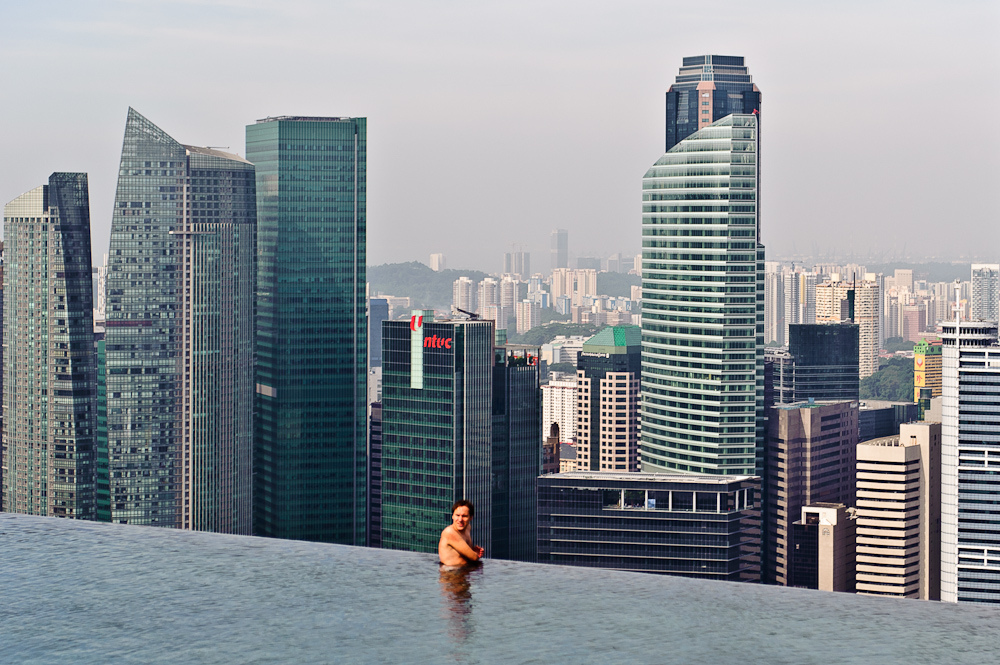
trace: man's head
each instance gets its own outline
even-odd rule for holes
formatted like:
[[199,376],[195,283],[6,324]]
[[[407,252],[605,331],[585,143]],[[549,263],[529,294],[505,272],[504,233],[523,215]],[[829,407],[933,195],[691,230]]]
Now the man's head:
[[471,501],[462,499],[455,502],[452,507],[452,512],[453,526],[459,531],[463,531],[468,525],[474,515],[474,507]]

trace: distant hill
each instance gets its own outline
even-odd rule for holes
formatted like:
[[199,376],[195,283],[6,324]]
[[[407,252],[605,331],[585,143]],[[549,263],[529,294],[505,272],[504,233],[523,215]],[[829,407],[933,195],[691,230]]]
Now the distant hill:
[[387,264],[367,267],[367,278],[370,285],[370,292],[373,296],[378,293],[412,298],[414,307],[438,308],[444,309],[451,306],[453,294],[453,282],[463,275],[477,282],[488,276],[485,272],[471,270],[450,270],[434,271],[424,264],[415,262]]

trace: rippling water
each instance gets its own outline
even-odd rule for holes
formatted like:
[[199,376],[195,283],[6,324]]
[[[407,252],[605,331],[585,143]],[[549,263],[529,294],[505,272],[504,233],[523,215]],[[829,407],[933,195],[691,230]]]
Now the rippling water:
[[492,561],[465,573],[440,572],[434,556],[359,548],[90,523],[0,514],[0,663],[425,663],[908,663],[994,663],[1000,661],[1000,609],[880,598],[586,569]]

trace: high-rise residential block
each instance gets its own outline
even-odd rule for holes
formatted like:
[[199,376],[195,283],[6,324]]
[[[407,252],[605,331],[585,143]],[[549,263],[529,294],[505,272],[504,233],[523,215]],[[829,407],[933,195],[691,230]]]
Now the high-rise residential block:
[[971,264],[971,316],[972,320],[1000,322],[1000,264]]
[[243,534],[251,533],[254,330],[256,229],[254,165],[241,157],[209,148],[183,145],[131,108],[128,113],[112,223],[107,283],[106,349],[108,516],[113,522]]
[[4,206],[3,327],[3,358],[2,511],[81,519],[96,518],[95,482],[97,421],[89,199],[88,180],[86,173],[53,173],[46,184],[29,191]]
[[1000,603],[1000,454],[1000,417],[995,413],[1000,401],[1000,345],[997,340],[997,324],[993,322],[969,321],[951,322],[942,324],[942,351],[941,601]]
[[367,322],[366,317],[366,118],[285,116],[261,120],[246,128],[247,155],[257,168],[258,245],[257,366],[256,384],[258,423],[255,442],[254,530],[257,535],[361,545],[365,540]]
[[861,442],[857,448],[857,591],[861,593],[936,600],[940,595],[941,467],[941,424],[935,421],[902,424],[898,435]]
[[569,297],[572,305],[581,306],[585,297],[597,295],[597,269],[557,269],[552,272],[551,283],[551,293],[554,300],[561,297]]
[[510,275],[519,280],[526,280],[531,276],[530,265],[530,253],[525,251],[514,251],[505,253],[502,275]]
[[696,578],[752,582],[760,581],[760,481],[759,477],[682,474],[575,471],[538,477],[538,561],[547,563],[673,575]]
[[554,270],[560,268],[568,268],[568,231],[562,229],[552,230],[551,238],[550,270]]
[[475,311],[476,304],[474,299],[475,293],[475,282],[466,276],[460,276],[453,284],[453,298],[452,305],[455,310],[464,310],[468,312]]
[[853,322],[859,326],[859,373],[861,380],[875,373],[879,368],[879,361],[881,314],[881,290],[873,274],[866,274],[865,280],[852,282],[833,280],[816,286],[816,323],[826,323]]
[[768,415],[768,435],[764,467],[768,476],[764,480],[764,540],[762,569],[764,581],[781,585],[788,585],[793,554],[790,537],[793,523],[801,518],[801,511],[804,506],[819,503],[841,503],[852,507],[855,502],[856,447],[858,438],[858,403],[852,401],[830,402],[810,401],[772,407]]
[[427,552],[436,551],[441,530],[450,523],[451,503],[463,497],[476,505],[471,537],[495,558],[533,559],[535,479],[540,473],[541,443],[537,348],[494,346],[494,322],[487,320],[433,320],[433,312],[415,311],[410,321],[386,321],[383,327],[382,547]]
[[757,113],[760,108],[760,92],[752,81],[742,56],[699,55],[684,58],[677,77],[666,93],[666,147],[667,151],[692,134],[731,114],[746,115]]
[[641,467],[644,471],[755,475],[763,448],[763,367],[764,269],[757,214],[758,178],[758,114],[726,116],[679,141],[648,170],[643,180],[642,405]]
[[444,270],[446,267],[446,259],[444,254],[440,253],[432,253],[429,258],[429,267],[436,272]]
[[780,265],[776,262],[765,262],[765,311],[764,336],[765,344],[776,343],[780,345],[786,344],[785,305],[784,283],[783,276],[780,271]]
[[577,364],[577,420],[576,463],[579,470],[633,472],[639,471],[638,455],[641,331],[638,326],[614,326],[606,328],[584,343]]
[[550,380],[549,383],[541,386],[542,402],[542,435],[549,435],[552,425],[556,425],[558,429],[559,440],[563,443],[573,443],[576,435],[576,406],[577,380],[574,378],[569,380]]
[[538,303],[531,300],[523,300],[515,304],[514,313],[516,321],[516,329],[518,334],[522,334],[540,325],[541,318],[540,317],[541,313]]

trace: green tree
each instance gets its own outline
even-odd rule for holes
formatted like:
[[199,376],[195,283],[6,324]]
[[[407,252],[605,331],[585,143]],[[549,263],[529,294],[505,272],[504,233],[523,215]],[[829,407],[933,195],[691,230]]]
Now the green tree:
[[905,357],[895,357],[889,359],[877,372],[861,381],[860,386],[860,398],[865,399],[873,399],[893,401],[913,401],[913,360]]

